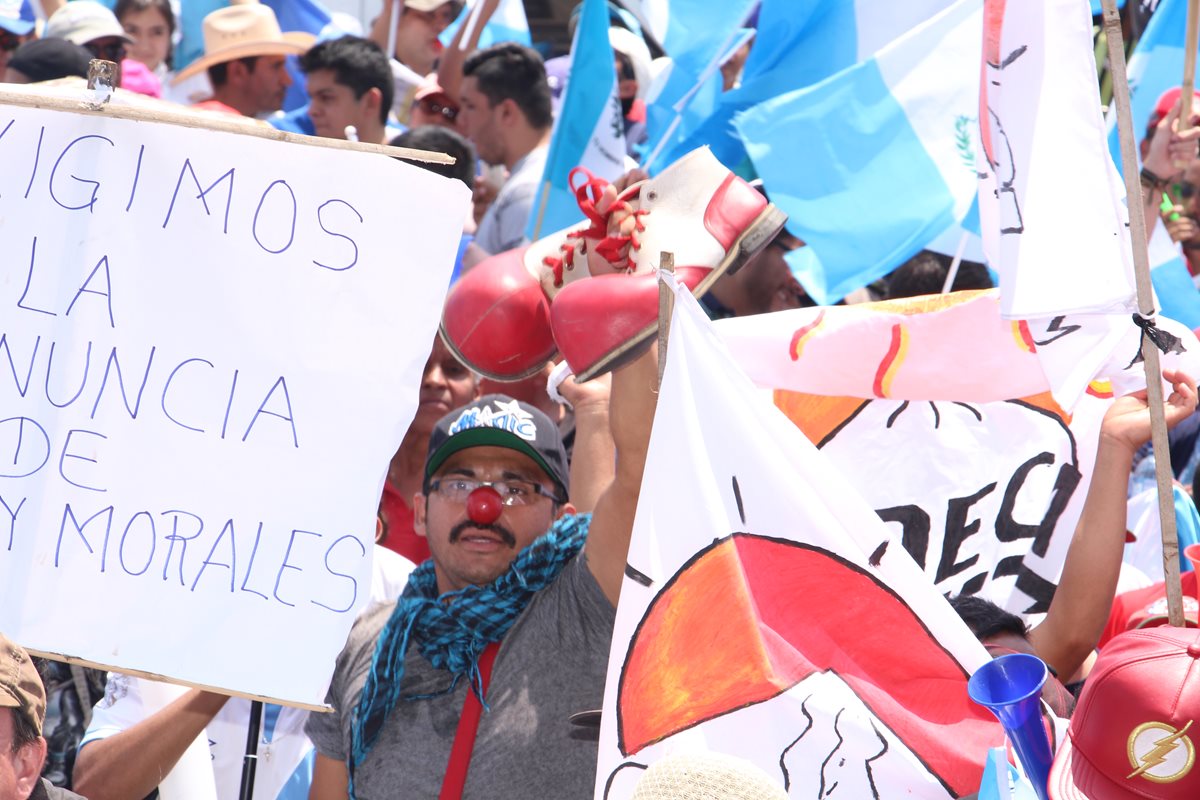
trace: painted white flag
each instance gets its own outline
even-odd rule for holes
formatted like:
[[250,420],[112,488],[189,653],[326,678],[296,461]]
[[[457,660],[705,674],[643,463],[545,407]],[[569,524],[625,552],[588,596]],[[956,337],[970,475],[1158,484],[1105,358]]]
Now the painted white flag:
[[825,797],[834,784],[844,797],[952,798],[977,790],[987,749],[1003,740],[998,724],[966,696],[967,675],[987,660],[987,654],[855,489],[762,394],[740,370],[689,293],[678,291],[667,364],[651,441],[614,634],[603,713],[596,798],[628,798],[645,767],[669,753],[701,747],[750,759],[795,797]]
[[1136,306],[1124,192],[1108,152],[1095,73],[1091,17],[1087,0],[986,0],[980,90],[980,223],[988,260],[1000,275],[1004,317],[1026,319],[1072,313],[1132,313]]

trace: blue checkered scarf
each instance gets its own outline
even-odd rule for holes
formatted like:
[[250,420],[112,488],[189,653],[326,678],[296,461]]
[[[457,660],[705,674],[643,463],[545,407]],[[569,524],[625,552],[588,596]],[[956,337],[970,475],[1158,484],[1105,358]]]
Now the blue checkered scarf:
[[[351,756],[349,760],[350,798],[354,798],[354,774],[377,741],[389,714],[399,700],[417,700],[453,692],[461,678],[467,675],[472,689],[483,703],[482,686],[477,660],[487,644],[501,640],[536,593],[554,581],[568,561],[583,548],[592,516],[571,514],[557,521],[548,532],[522,550],[502,575],[486,586],[473,586],[439,595],[432,560],[427,560],[411,573],[407,584],[379,638],[353,719]],[[454,676],[450,687],[440,693],[401,697],[400,689],[404,673],[404,660],[410,641],[415,641],[421,654],[437,669],[445,669]]]

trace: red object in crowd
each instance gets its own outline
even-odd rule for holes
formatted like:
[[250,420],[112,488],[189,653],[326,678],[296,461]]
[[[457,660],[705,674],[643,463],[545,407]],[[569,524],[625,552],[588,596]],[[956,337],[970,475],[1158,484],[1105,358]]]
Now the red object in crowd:
[[467,514],[471,521],[480,525],[490,525],[498,519],[502,511],[502,502],[499,493],[493,488],[489,486],[480,486],[470,493],[467,498],[466,505]]
[[431,557],[426,539],[415,532],[413,512],[407,502],[391,484],[385,481],[380,507],[388,526],[388,536],[379,544],[418,564]]

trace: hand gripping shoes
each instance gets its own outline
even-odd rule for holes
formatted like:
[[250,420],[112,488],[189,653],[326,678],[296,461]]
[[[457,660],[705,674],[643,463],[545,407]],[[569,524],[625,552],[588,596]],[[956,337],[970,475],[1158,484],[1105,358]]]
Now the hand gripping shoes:
[[[489,258],[465,274],[448,295],[440,332],[455,355],[481,374],[499,380],[519,380],[539,370],[560,348],[582,381],[611,369],[650,339],[656,328],[657,294],[641,285],[656,285],[655,269],[662,251],[672,252],[680,278],[699,296],[722,274],[735,271],[773,239],[787,217],[755,190],[720,164],[706,147],[688,154],[657,176],[630,186],[602,211],[596,207],[607,184],[578,169],[570,176],[587,223],[549,235],[533,244]],[[553,311],[557,332],[552,334],[549,322],[559,294],[569,288],[570,303]],[[606,278],[592,292],[587,285],[594,276]]]

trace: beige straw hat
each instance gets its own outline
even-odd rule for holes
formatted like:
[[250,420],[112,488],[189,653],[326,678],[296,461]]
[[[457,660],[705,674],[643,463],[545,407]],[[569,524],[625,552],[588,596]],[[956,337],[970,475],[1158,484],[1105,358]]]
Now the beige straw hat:
[[313,34],[298,32],[282,32],[274,13],[269,7],[256,3],[243,3],[222,8],[208,14],[203,21],[204,55],[178,72],[173,82],[179,82],[216,64],[251,56],[272,55],[298,55],[307,51],[315,41]]

